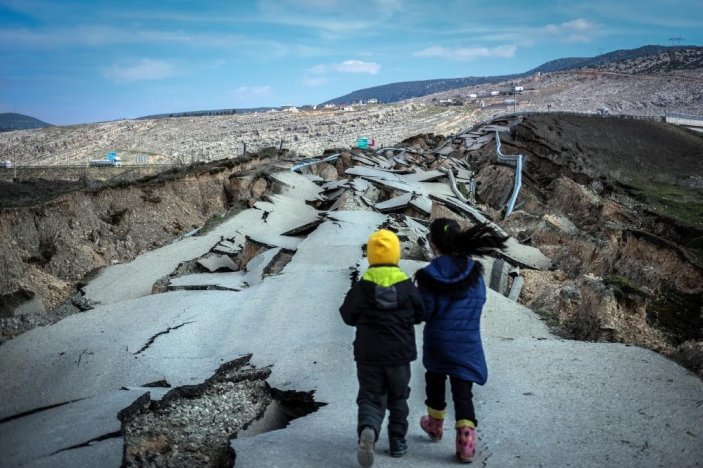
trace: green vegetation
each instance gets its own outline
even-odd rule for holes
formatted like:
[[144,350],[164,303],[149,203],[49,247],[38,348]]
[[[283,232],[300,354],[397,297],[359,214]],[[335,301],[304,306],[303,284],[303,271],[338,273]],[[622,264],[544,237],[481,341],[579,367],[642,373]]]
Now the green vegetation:
[[204,224],[201,228],[195,235],[200,236],[204,235],[212,231],[216,227],[221,224],[225,221],[233,217],[248,207],[242,202],[234,205],[224,213],[218,213],[211,216]]
[[699,265],[703,265],[703,237],[698,237],[685,244],[684,247],[697,261]]
[[673,218],[685,224],[703,229],[703,190],[699,190],[649,181],[638,181],[631,184],[633,188],[632,194],[641,201],[650,206],[651,210],[661,215]]
[[573,338],[573,334],[569,331],[566,323],[561,323],[560,319],[555,311],[551,311],[544,309],[539,308],[533,310],[547,326],[552,333],[563,338],[569,339]]
[[700,313],[703,302],[703,293],[686,294],[669,287],[664,289],[663,294],[647,306],[647,320],[667,332],[676,344],[689,340],[701,340],[703,332],[703,317]]
[[624,276],[616,274],[612,274],[603,278],[604,283],[614,289],[617,293],[621,293],[629,296],[633,295],[640,296],[645,296],[648,294],[636,285],[628,278]]

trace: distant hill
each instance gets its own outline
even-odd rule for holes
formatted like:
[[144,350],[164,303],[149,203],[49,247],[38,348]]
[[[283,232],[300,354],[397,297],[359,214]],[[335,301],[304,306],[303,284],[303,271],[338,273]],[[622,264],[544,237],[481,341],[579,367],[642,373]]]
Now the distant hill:
[[180,112],[160,114],[150,115],[137,118],[137,120],[142,119],[157,119],[161,118],[184,117],[207,116],[229,115],[233,115],[237,113],[237,110],[233,109],[221,109],[217,110],[208,110],[194,111]]
[[626,49],[618,50],[593,57],[579,58],[565,58],[553,60],[527,72],[528,75],[538,72],[548,72],[563,71],[587,67],[598,67],[609,63],[626,60],[630,60],[671,51],[684,49],[699,48],[692,46],[661,46],[649,45],[634,49]]
[[279,109],[281,108],[263,107],[259,107],[255,108],[226,109],[212,110],[191,111],[170,113],[150,115],[137,118],[137,120],[142,119],[157,119],[161,118],[184,117],[207,116],[232,115],[259,112],[265,112],[274,109]]
[[544,63],[538,67],[523,73],[508,75],[425,80],[419,81],[400,82],[358,90],[322,103],[323,105],[330,103],[339,104],[375,98],[384,103],[389,103],[470,86],[511,80],[531,75],[540,72],[544,73],[602,66],[616,61],[630,60],[677,50],[688,49],[702,49],[701,47],[691,46],[661,46],[649,45],[634,49],[624,49],[611,52],[592,57],[583,57],[563,58]]
[[330,103],[338,104],[347,103],[351,104],[355,101],[361,100],[365,101],[372,98],[376,98],[380,103],[390,103],[441,92],[448,91],[454,89],[502,81],[519,78],[525,74],[518,74],[514,75],[508,75],[485,77],[472,77],[448,79],[440,79],[394,83],[358,90],[343,96],[322,103],[322,105]]
[[52,125],[29,116],[16,113],[0,113],[0,132],[4,131],[23,130],[27,129],[51,127]]

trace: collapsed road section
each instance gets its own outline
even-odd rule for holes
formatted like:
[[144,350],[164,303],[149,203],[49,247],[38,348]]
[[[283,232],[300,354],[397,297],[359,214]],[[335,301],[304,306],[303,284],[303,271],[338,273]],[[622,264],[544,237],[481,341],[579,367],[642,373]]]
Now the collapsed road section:
[[[204,230],[101,271],[81,288],[93,309],[21,335],[0,346],[0,373],[13,377],[0,382],[0,446],[15,464],[89,464],[98,457],[115,466],[122,463],[159,466],[172,456],[205,466],[279,464],[290,466],[347,465],[353,457],[355,374],[351,353],[353,330],[343,325],[336,311],[351,283],[367,267],[362,248],[369,233],[383,226],[397,232],[402,244],[401,268],[411,274],[426,263],[430,255],[426,239],[428,221],[435,217],[452,217],[464,225],[487,221],[513,237],[501,257],[482,259],[491,289],[486,310],[487,349],[503,387],[490,387],[492,398],[480,398],[481,406],[504,420],[486,415],[483,425],[492,442],[479,449],[478,459],[508,466],[517,454],[532,462],[559,465],[567,464],[570,448],[579,448],[594,466],[615,461],[665,459],[683,463],[700,454],[695,396],[702,391],[700,380],[651,352],[606,344],[595,345],[558,340],[531,311],[512,300],[535,292],[531,278],[550,275],[562,267],[535,245],[546,237],[534,226],[545,219],[520,224],[527,216],[519,207],[537,203],[529,183],[510,218],[500,222],[500,212],[514,185],[514,169],[490,164],[490,129],[477,129],[458,138],[419,137],[382,151],[341,150],[304,162],[281,154],[258,180],[266,180],[266,190]],[[589,408],[594,419],[613,428],[607,441],[595,433],[584,440],[582,427],[572,421],[568,395],[576,390],[581,411]],[[639,413],[636,406],[643,402],[672,430],[672,438],[649,437],[641,430],[651,424],[649,412]],[[72,430],[54,439],[44,452],[32,450],[32,445],[55,435],[58,425],[87,429],[86,416],[104,425],[76,435]],[[284,395],[304,395],[303,402],[317,410],[301,411],[300,405],[279,410],[269,401],[285,401]],[[249,355],[242,380],[222,365]],[[510,406],[495,405],[500,400],[517,402],[532,415],[516,420]],[[663,393],[683,402],[684,412],[665,412],[672,400],[656,396]],[[646,364],[667,379],[642,383]],[[422,410],[420,392],[414,391],[413,412]],[[278,424],[281,413],[307,415]],[[632,401],[614,403],[622,391],[634,396]],[[534,423],[539,414],[548,414],[549,426]],[[639,446],[622,446],[618,440],[644,440]],[[407,461],[421,467],[433,461],[421,458]],[[542,439],[561,452],[532,444]],[[217,438],[211,454],[201,449]],[[175,427],[185,428],[181,440],[175,436]],[[416,362],[414,376],[423,375]]]
[[[418,247],[426,233],[426,220],[402,215],[390,217],[369,207],[363,210],[315,209],[334,201],[323,195],[324,189],[314,183],[318,178],[294,173],[284,166],[268,175],[276,185],[270,194],[198,238],[189,237],[102,272],[84,287],[87,298],[98,306],[82,314],[69,317],[49,327],[35,329],[8,342],[2,348],[2,374],[16,376],[1,383],[3,398],[0,417],[4,418],[67,401],[94,398],[116,400],[114,406],[106,405],[103,417],[109,420],[155,387],[144,387],[145,382],[166,382],[175,389],[209,380],[223,362],[251,353],[253,367],[272,369],[267,384],[283,392],[315,392],[315,400],[326,403],[341,391],[333,389],[352,374],[346,350],[347,331],[337,319],[335,311],[349,286],[349,268],[358,268],[361,248],[369,232],[387,223],[400,233],[411,271],[428,258]],[[200,261],[215,270],[169,277],[165,293],[151,295],[153,286],[164,278],[161,259],[168,258],[167,265],[179,264],[203,257],[208,252],[226,252],[236,270],[223,273],[218,265]],[[46,454],[14,447],[12,460],[28,462],[34,459],[75,456],[77,464],[91,456],[89,446],[77,446],[96,437],[83,437],[70,441]],[[156,452],[166,450],[163,438],[125,449],[134,459],[149,460],[143,448],[152,446]],[[426,186],[412,180],[406,188],[424,197],[434,193],[451,196],[440,184]],[[81,427],[82,411],[67,404],[65,418],[77,427]],[[24,432],[16,430],[24,417],[0,425],[0,434]],[[388,181],[379,178],[377,202],[381,202]],[[288,260],[273,268],[281,249],[290,253]],[[22,392],[37,385],[51,387],[51,392]],[[117,403],[133,392],[135,396],[128,404]],[[200,244],[210,239],[210,247],[204,253]],[[262,414],[255,410],[245,426]],[[22,435],[31,439],[41,436],[40,432]],[[223,280],[238,286],[223,287]],[[116,433],[114,429],[97,435]],[[307,235],[289,236],[302,231]]]

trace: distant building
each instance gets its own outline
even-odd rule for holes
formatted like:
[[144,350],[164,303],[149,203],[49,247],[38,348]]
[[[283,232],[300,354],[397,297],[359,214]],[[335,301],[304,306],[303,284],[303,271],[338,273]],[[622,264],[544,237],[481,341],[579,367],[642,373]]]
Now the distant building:
[[367,103],[370,104],[376,104],[378,103],[378,99],[374,98],[371,98],[367,100]]
[[336,107],[336,105],[334,103],[324,104],[324,109],[335,109]]
[[498,91],[490,91],[490,95],[493,96],[497,96],[501,93]]
[[524,91],[524,87],[522,86],[515,86],[514,88],[514,92],[522,92]]

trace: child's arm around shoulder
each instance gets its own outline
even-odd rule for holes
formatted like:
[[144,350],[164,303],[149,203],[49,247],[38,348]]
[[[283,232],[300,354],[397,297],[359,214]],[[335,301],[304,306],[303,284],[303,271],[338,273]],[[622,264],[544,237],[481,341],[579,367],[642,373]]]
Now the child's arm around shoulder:
[[356,326],[360,315],[359,308],[361,297],[361,284],[357,281],[347,293],[343,303],[339,309],[342,319],[347,325]]
[[410,293],[410,298],[414,311],[414,323],[419,324],[425,320],[425,305],[421,294],[420,293],[418,288],[413,284],[411,284]]

